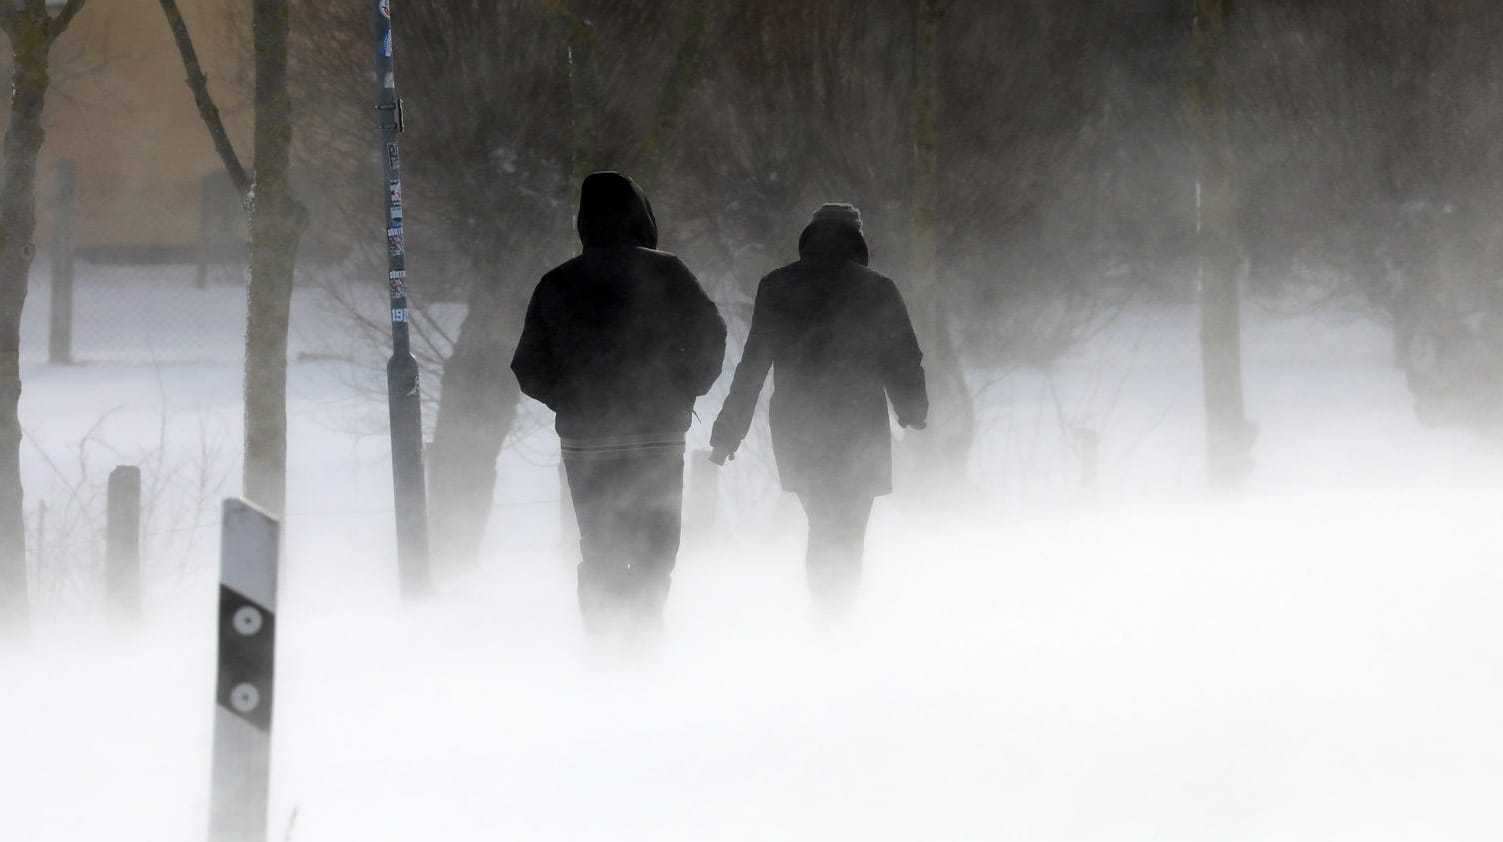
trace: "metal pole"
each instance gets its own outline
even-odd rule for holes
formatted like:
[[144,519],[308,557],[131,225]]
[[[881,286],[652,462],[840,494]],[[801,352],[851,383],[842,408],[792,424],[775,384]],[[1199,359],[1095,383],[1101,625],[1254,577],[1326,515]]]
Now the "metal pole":
[[209,835],[210,842],[266,842],[275,661],[275,616],[278,575],[279,525],[276,519],[241,500],[229,499],[223,505],[220,588],[218,618],[218,653]]
[[404,129],[400,101],[395,92],[391,19],[391,0],[374,0],[376,68],[380,97],[377,109],[380,116],[388,256],[389,295],[393,353],[388,362],[387,373],[399,573],[402,593],[409,598],[425,592],[429,586],[427,514],[418,364],[410,352],[400,160],[397,135]]
[[211,210],[216,195],[213,186],[214,181],[212,175],[205,175],[200,178],[199,219],[199,234],[196,258],[195,289],[202,290],[206,289],[209,263],[212,258],[211,243],[214,228]]
[[76,197],[76,168],[73,159],[59,160],[57,168],[58,198],[52,247],[49,334],[49,362],[53,364],[69,364],[73,361],[72,346],[74,290],[73,234]]

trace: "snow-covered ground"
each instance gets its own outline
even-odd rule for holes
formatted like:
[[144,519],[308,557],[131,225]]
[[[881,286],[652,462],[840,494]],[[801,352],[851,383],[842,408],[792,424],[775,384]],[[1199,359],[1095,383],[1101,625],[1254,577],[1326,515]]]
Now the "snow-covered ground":
[[[659,650],[625,662],[591,650],[579,631],[561,533],[553,438],[545,426],[505,454],[484,564],[418,607],[397,601],[379,346],[363,366],[319,293],[298,292],[290,375],[291,483],[282,591],[271,838],[300,840],[1228,840],[1498,840],[1503,822],[1489,795],[1503,789],[1503,582],[1497,453],[1468,434],[1418,426],[1383,327],[1343,312],[1281,314],[1252,306],[1246,324],[1248,414],[1260,424],[1255,481],[1238,499],[1202,500],[1198,347],[1192,311],[1169,307],[1131,313],[1052,372],[1010,372],[983,391],[973,500],[944,513],[894,498],[879,501],[869,542],[868,584],[857,613],[840,626],[817,621],[802,590],[798,507],[774,492],[768,452],[754,443],[723,472],[719,530],[689,529]],[[48,505],[35,634],[25,650],[0,653],[0,840],[196,840],[205,833],[212,698],[217,499],[238,486],[240,290],[192,290],[189,271],[83,268],[75,368],[45,365],[46,284],[28,302],[22,407],[29,506]],[[141,463],[148,483],[146,623],[124,635],[99,616],[100,503],[109,468]],[[1070,427],[1100,434],[1099,489],[1087,496]]]

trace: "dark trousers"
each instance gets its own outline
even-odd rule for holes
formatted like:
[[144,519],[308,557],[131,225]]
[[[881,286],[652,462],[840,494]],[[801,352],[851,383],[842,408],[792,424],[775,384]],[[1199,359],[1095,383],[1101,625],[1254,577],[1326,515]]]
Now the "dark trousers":
[[599,633],[622,625],[654,628],[660,623],[680,542],[683,489],[683,454],[664,455],[658,454],[594,460],[565,460],[565,467],[581,537],[581,562],[578,568],[578,599],[587,630]]
[[825,490],[799,492],[799,497],[809,521],[806,569],[811,594],[816,604],[824,610],[843,611],[853,602],[861,581],[864,541],[874,497],[864,494]]

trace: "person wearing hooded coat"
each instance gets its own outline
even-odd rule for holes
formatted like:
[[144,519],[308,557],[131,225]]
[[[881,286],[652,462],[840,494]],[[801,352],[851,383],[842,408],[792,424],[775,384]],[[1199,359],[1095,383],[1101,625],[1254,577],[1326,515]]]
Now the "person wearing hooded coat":
[[583,253],[546,273],[533,293],[511,367],[523,392],[554,410],[567,479],[582,539],[577,592],[583,620],[593,633],[628,626],[658,627],[680,540],[685,439],[696,397],[705,394],[721,372],[726,331],[722,318],[692,273],[677,256],[656,250],[658,231],[650,204],[639,186],[619,172],[596,172],[583,180],[577,222]]
[[727,399],[711,433],[712,460],[719,464],[732,457],[750,428],[764,380],[771,369],[776,386],[770,401],[770,424],[776,465],[783,488],[798,495],[809,521],[806,567],[812,596],[824,608],[838,610],[849,604],[859,586],[865,533],[874,498],[892,491],[890,401],[901,427],[923,429],[928,407],[921,352],[902,297],[891,280],[867,267],[868,253],[859,210],[848,204],[825,204],[816,211],[799,239],[799,260],[769,273],[759,283],[748,338]]

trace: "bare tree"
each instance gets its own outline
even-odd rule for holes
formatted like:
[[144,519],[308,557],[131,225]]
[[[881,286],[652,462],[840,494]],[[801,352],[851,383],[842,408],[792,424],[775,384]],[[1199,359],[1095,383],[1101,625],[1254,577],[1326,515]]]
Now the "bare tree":
[[22,385],[19,364],[20,319],[27,292],[30,268],[35,254],[35,181],[37,161],[45,136],[41,119],[50,82],[48,72],[49,58],[54,45],[83,7],[86,0],[68,0],[54,16],[44,0],[5,0],[0,3],[0,27],[11,44],[11,92],[10,119],[4,143],[3,182],[0,186],[0,627],[24,628],[28,620],[28,605],[22,487],[20,472],[21,430],[18,411]]
[[[662,162],[673,154],[696,85],[711,14],[702,4],[673,9],[648,1],[555,3],[514,0],[490,4],[426,4],[404,7],[400,14],[400,62],[409,128],[403,139],[409,237],[409,291],[419,307],[442,291],[457,291],[467,302],[465,319],[441,363],[442,379],[428,459],[434,562],[465,562],[474,557],[491,506],[497,458],[518,414],[520,394],[506,366],[518,335],[527,297],[542,272],[575,250],[571,215],[577,174],[598,167],[635,172],[657,199]],[[332,3],[298,3],[298,64],[311,117],[304,152],[327,177],[323,192],[338,195],[350,231],[370,230],[372,199],[340,185],[369,183],[351,173],[368,165],[367,81],[350,78],[348,70],[368,48],[348,10]]]
[[943,21],[953,3],[949,0],[917,0],[913,12],[913,70],[911,124],[913,156],[912,235],[912,269],[910,305],[924,353],[933,420],[929,434],[915,437],[913,446],[923,452],[918,462],[927,468],[925,475],[945,486],[955,487],[966,475],[974,429],[974,404],[956,348],[950,313],[953,297],[949,295],[939,266],[940,108],[943,45],[941,39]]
[[[404,140],[412,240],[411,291],[458,289],[467,299],[466,321],[447,355],[429,465],[436,542],[453,541],[440,555],[463,557],[476,546],[494,482],[494,459],[518,410],[516,388],[506,369],[527,293],[541,271],[574,251],[570,215],[576,176],[592,168],[620,168],[641,177],[658,210],[665,244],[713,283],[733,324],[749,312],[751,289],[761,274],[794,257],[798,231],[820,201],[846,199],[864,207],[875,265],[903,280],[912,274],[911,302],[923,325],[941,425],[922,438],[947,450],[946,478],[963,473],[973,432],[966,367],[1047,366],[1110,318],[1124,296],[1116,287],[1156,284],[1191,253],[1187,135],[1183,30],[1149,3],[1121,4],[1092,0],[1080,14],[1042,0],[997,5],[933,3],[921,18],[916,0],[695,2],[514,2],[491,4],[426,4],[402,10],[402,70],[410,128]],[[356,231],[371,225],[372,198],[337,185],[370,182],[346,173],[370,165],[365,79],[349,77],[368,49],[348,8],[309,1],[296,6],[307,146],[331,192],[344,189]]]
[[251,225],[251,277],[249,282],[244,370],[244,493],[249,499],[279,516],[285,508],[287,432],[286,407],[287,346],[291,298],[297,250],[308,221],[307,210],[293,197],[289,182],[293,118],[288,78],[290,13],[288,0],[255,0],[252,5],[255,67],[253,171],[246,173],[220,119],[184,21],[175,0],[160,0],[187,72],[187,81],[211,138],[233,182],[244,198]]
[[[1493,46],[1503,35],[1503,19],[1486,0],[1461,0],[1444,4],[1381,0],[1356,0],[1315,4],[1287,0],[1240,4],[1225,44],[1225,86],[1231,151],[1240,184],[1233,207],[1253,290],[1300,289],[1310,301],[1344,300],[1388,318],[1393,325],[1396,362],[1406,373],[1420,420],[1494,432],[1503,427],[1503,309],[1496,268],[1503,256],[1495,197],[1503,182],[1503,157],[1495,140],[1503,131],[1503,112],[1494,106],[1503,64]],[[1327,288],[1318,298],[1308,289],[1316,282]]]

